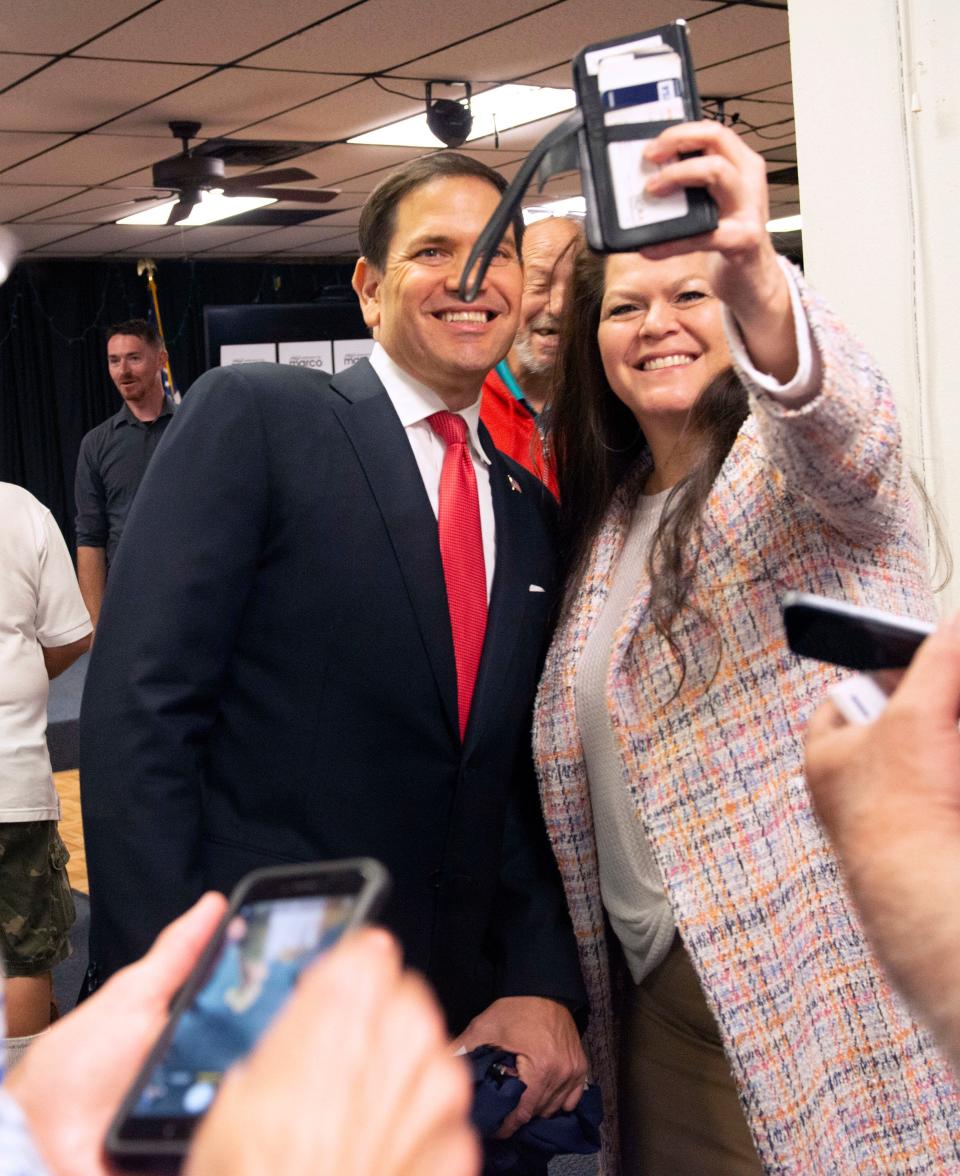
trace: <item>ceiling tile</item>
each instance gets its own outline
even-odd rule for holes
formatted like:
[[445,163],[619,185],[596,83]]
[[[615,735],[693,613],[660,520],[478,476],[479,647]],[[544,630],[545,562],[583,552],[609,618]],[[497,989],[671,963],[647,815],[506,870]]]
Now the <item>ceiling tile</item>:
[[[110,131],[157,135],[170,139],[170,154],[179,149],[167,124],[172,120],[188,120],[202,123],[201,137],[205,139],[229,135],[239,126],[271,116],[277,111],[315,99],[332,89],[343,85],[343,80],[312,74],[230,68],[200,80],[170,95],[122,117],[109,125]],[[255,130],[241,137],[258,138],[272,137]],[[322,136],[312,134],[305,136],[286,136],[315,139]]]
[[694,20],[689,27],[690,45],[695,67],[699,71],[715,63],[742,56],[787,41],[789,34],[786,9],[775,10],[743,5],[736,5],[731,8],[718,9]]
[[359,243],[357,235],[353,233],[303,247],[287,253],[278,252],[273,255],[279,257],[298,255],[308,257],[333,257],[353,259],[359,256]]
[[772,219],[796,215],[800,213],[800,204],[796,194],[793,199],[782,201],[771,201],[770,210]]
[[[23,132],[14,132],[0,131],[0,173],[24,160],[65,140],[66,136],[53,134],[34,134]],[[47,182],[71,182],[59,176]],[[4,175],[4,182],[14,179],[9,175]]]
[[210,63],[222,63],[233,61],[310,24],[343,6],[343,0],[285,0],[281,3],[264,4],[261,0],[231,0],[227,9],[212,3],[199,3],[195,0],[166,0],[163,4],[150,9],[85,47],[84,53],[121,58]]
[[571,82],[570,60],[583,46],[672,21],[681,15],[689,17],[714,8],[715,4],[698,0],[684,0],[682,12],[678,12],[677,0],[646,0],[639,15],[636,6],[621,3],[599,4],[594,0],[567,0],[561,7],[550,7],[508,26],[452,48],[417,58],[416,69],[421,75],[495,81],[522,79],[533,72],[542,72],[546,66],[561,63],[562,77],[557,84],[569,86]]
[[0,53],[0,89],[4,89],[55,58],[42,55],[22,55],[7,53]]
[[225,244],[215,250],[218,254],[240,252],[245,250],[262,253],[289,248],[297,248],[316,242],[323,242],[344,236],[344,230],[309,226],[299,226],[265,232],[246,242],[237,241]]
[[154,138],[101,134],[69,140],[47,152],[4,173],[4,181],[28,183],[71,183],[87,185],[109,182],[125,176],[134,169],[145,168],[143,179],[145,187],[151,182],[148,166],[167,153]]
[[761,87],[787,85],[791,78],[791,65],[788,45],[782,45],[753,53],[696,71],[700,93],[730,96],[748,92],[752,93]]
[[776,145],[767,145],[760,152],[769,164],[782,166],[797,163],[797,153],[795,141],[789,143]]
[[5,49],[14,52],[33,52],[59,54],[72,49],[143,7],[145,0],[34,0],[28,3],[16,3],[6,0],[2,10],[2,36]]
[[795,140],[795,121],[791,118],[779,123],[769,125],[761,130],[741,132],[741,136],[744,142],[754,150],[759,152],[770,147],[793,144]]
[[190,256],[201,251],[232,242],[256,238],[264,233],[263,227],[224,226],[210,225],[182,231],[159,240],[152,241],[149,246],[151,255],[177,256]]
[[131,108],[201,76],[203,67],[147,64],[136,61],[107,62],[76,58],[62,60],[0,96],[0,126],[7,130],[74,132],[90,128],[124,113]]
[[[0,83],[13,86],[0,102],[0,216],[23,226],[32,256],[132,255],[152,250],[164,256],[328,257],[355,254],[358,207],[378,182],[421,150],[347,145],[342,139],[422,109],[423,78],[469,78],[479,90],[501,79],[569,86],[569,58],[587,43],[636,32],[682,15],[687,18],[703,91],[732,98],[727,112],[740,112],[745,141],[762,151],[770,167],[789,166],[796,158],[789,56],[785,47],[786,21],[782,8],[702,0],[650,0],[637,8],[615,0],[493,0],[484,8],[448,5],[439,0],[252,0],[234,0],[226,7],[181,0],[38,0],[14,12],[14,0],[2,0]],[[165,124],[176,118],[202,121],[202,136],[339,141],[295,161],[318,177],[313,183],[342,189],[323,221],[279,229],[233,225],[186,230],[162,227],[119,228],[110,223],[143,195],[152,196],[150,166],[178,149]],[[497,150],[489,137],[466,149],[512,179],[530,148],[558,118],[503,133]],[[549,181],[546,197],[577,194],[580,177],[572,173]],[[796,188],[778,185],[770,195],[777,214],[797,204]],[[33,79],[17,82],[40,64],[95,37],[76,57],[48,65]],[[399,96],[353,75],[393,67],[400,76],[383,79]],[[199,63],[227,63],[249,52],[251,66],[209,74]],[[321,23],[268,49],[260,48],[318,19]],[[74,138],[65,133],[112,120],[93,135]],[[111,32],[108,26],[129,15],[130,19]],[[510,19],[508,27],[482,32]]]
[[250,58],[250,63],[272,67],[338,71],[364,74],[393,67],[401,63],[420,58],[425,52],[464,38],[517,16],[518,12],[542,6],[528,0],[490,0],[474,5],[451,4],[443,0],[423,0],[403,12],[398,10],[397,0],[368,0],[364,4],[353,7],[331,20],[281,45]]
[[113,189],[96,188],[89,191],[75,203],[68,201],[45,210],[34,219],[47,223],[86,225],[112,223],[125,216],[144,210],[169,198],[166,193],[160,193],[151,189],[132,189],[120,191]]
[[[761,86],[757,89],[751,89],[743,92],[745,96],[761,99],[772,102],[793,103],[792,83],[782,84]],[[752,78],[748,78],[746,83],[752,86]]]
[[339,79],[338,87],[326,96],[264,119],[243,124],[250,127],[250,136],[295,139],[343,139],[403,117],[421,112],[424,108],[424,99],[416,93],[423,88],[417,83],[387,83],[410,92],[409,100],[386,92],[370,80],[351,84],[349,78]]
[[[62,219],[64,223],[87,223],[90,219],[85,214],[103,206],[119,207],[130,202],[137,197],[155,194],[155,190],[144,188],[129,188],[125,187],[107,187],[85,188],[76,194],[52,203],[48,200],[44,205],[37,204],[37,217],[42,221]],[[63,190],[50,185],[40,186],[30,190],[54,192]],[[68,217],[76,217],[71,222]]]
[[41,186],[34,186],[0,183],[0,223],[5,223],[32,212],[36,209],[45,207],[81,191],[80,188],[49,185]]
[[78,231],[75,227],[61,226],[19,224],[13,228],[25,251],[32,251],[55,241],[74,236]]
[[[136,249],[142,247],[151,241],[164,238],[178,231],[174,228],[159,226],[133,226],[101,225],[83,231],[71,238],[60,243],[65,249],[68,245],[71,252],[82,250],[93,255],[97,255],[121,249]],[[41,251],[46,252],[57,248],[58,243],[54,242]],[[26,225],[27,229],[43,228],[47,230],[51,226],[40,226]],[[63,225],[59,230],[63,234]]]
[[349,192],[368,192],[383,174],[399,167],[404,163],[423,154],[419,149],[384,147],[348,144],[335,144],[297,159],[296,163],[314,174],[321,185],[341,188],[343,194]]

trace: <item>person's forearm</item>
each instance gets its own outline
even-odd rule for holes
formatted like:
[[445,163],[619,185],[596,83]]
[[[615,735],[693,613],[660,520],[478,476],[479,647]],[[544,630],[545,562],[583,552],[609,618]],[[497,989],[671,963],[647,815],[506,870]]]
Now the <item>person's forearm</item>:
[[89,649],[92,636],[88,635],[78,640],[65,645],[54,647],[42,647],[43,658],[48,678],[53,679],[65,671],[84,653]]
[[77,565],[78,581],[83,599],[89,613],[91,621],[95,629],[98,622],[106,583],[106,561],[104,548],[77,546]]
[[744,268],[744,281],[729,304],[740,331],[744,345],[754,366],[758,371],[772,376],[782,384],[788,383],[796,374],[799,362],[795,326],[788,282],[771,247],[763,250],[757,264]]

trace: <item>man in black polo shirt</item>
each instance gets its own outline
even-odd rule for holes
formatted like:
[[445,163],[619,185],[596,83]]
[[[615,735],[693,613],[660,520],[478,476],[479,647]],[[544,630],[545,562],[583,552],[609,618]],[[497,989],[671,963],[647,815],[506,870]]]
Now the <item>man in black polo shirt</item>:
[[154,325],[140,318],[113,325],[108,332],[107,352],[109,373],[124,402],[120,411],[84,436],[80,446],[75,483],[78,582],[93,625],[97,625],[109,567],[115,554],[130,506],[151,458],[172,415],[173,407],[164,393],[160,375],[168,357]]

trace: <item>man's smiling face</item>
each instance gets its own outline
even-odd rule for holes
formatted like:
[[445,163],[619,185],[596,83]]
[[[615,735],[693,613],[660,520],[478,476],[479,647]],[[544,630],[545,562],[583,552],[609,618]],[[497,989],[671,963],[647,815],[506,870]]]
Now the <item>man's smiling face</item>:
[[567,286],[572,275],[573,262],[581,232],[577,224],[566,218],[552,217],[535,222],[526,229],[523,243],[524,287],[521,310],[521,321],[511,357],[511,366],[516,368],[522,386],[524,374],[543,375],[551,370],[556,358],[563,305]]
[[110,337],[107,347],[108,369],[111,378],[124,400],[129,403],[140,403],[162,389],[160,382],[160,373],[166,360],[166,353],[138,336],[120,334]]
[[377,328],[377,340],[400,367],[439,394],[452,407],[462,407],[476,399],[486,373],[508,352],[516,330],[522,290],[522,272],[512,230],[508,230],[474,303],[465,304],[457,293],[461,271],[477,238],[498,203],[500,194],[492,184],[473,175],[433,178],[407,194],[398,203],[385,266],[382,273],[362,258],[353,277],[368,328]]

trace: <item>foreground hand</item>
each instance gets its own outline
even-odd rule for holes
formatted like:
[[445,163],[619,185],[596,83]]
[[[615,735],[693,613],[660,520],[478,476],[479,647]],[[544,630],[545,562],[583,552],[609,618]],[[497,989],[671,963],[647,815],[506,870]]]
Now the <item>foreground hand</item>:
[[515,1110],[505,1119],[497,1137],[505,1138],[536,1116],[547,1117],[561,1110],[572,1111],[578,1103],[582,1094],[587,1071],[587,1063],[573,1017],[563,1005],[555,1001],[537,997],[510,997],[496,1000],[470,1023],[453,1045],[468,1051],[485,1044],[495,1045],[517,1055],[517,1074],[528,1086]]
[[931,1025],[955,1060],[960,1060],[960,908],[956,900],[960,886],[960,624],[955,617],[924,643],[880,717],[868,726],[847,725],[831,702],[824,703],[811,719],[807,742],[807,776],[815,806],[837,849],[868,934],[898,986]]
[[170,999],[190,973],[226,908],[224,896],[210,893],[162,933],[144,959],[118,973],[96,993],[34,1042],[6,1084],[24,1111],[38,1150],[55,1176],[103,1176],[114,1171],[103,1156],[103,1143],[109,1124],[166,1021]]
[[292,997],[249,1060],[231,1070],[198,1133],[187,1166],[187,1176],[471,1176],[479,1170],[479,1145],[467,1119],[472,1091],[467,1069],[461,1060],[452,1056],[437,1003],[421,979],[403,971],[397,946],[384,932],[367,930],[352,936],[304,973]]

